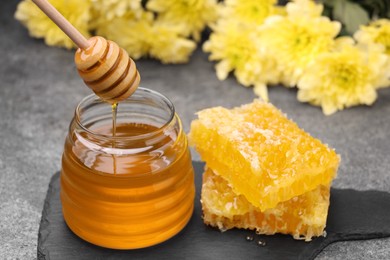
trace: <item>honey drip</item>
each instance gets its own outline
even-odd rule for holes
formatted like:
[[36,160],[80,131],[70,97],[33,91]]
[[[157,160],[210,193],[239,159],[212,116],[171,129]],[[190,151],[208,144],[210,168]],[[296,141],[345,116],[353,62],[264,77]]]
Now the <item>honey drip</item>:
[[[111,105],[112,109],[112,135],[113,139],[112,144],[112,148],[115,148],[116,146],[116,139],[115,141],[116,133],[116,123],[117,115],[118,103],[114,103]],[[115,154],[112,154],[113,160],[113,172],[115,176],[117,171],[117,170]]]
[[[114,103],[110,106],[112,106],[112,135],[114,137],[116,137],[116,121],[117,113],[118,103]],[[113,148],[115,148],[115,141],[113,141]]]

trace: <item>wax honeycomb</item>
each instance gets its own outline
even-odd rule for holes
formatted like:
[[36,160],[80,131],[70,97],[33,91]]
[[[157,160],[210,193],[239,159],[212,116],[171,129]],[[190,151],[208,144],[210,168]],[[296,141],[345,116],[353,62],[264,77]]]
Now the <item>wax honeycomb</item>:
[[262,234],[271,235],[277,233],[288,234],[292,235],[295,239],[303,239],[310,241],[314,237],[323,235],[326,223],[329,201],[330,185],[320,185],[315,189],[293,198],[287,201],[279,203],[275,208],[262,212],[249,203],[247,199],[242,195],[236,195],[226,180],[214,173],[210,168],[206,168],[203,178],[201,197],[204,223],[225,230],[233,228],[240,228],[256,230],[257,234]]
[[250,203],[261,211],[274,208],[277,204],[315,189],[320,185],[326,185],[335,177],[339,163],[339,156],[330,148],[305,132],[272,105],[256,99],[253,103],[229,110],[221,107],[210,108],[198,112],[198,119],[192,122],[189,136],[190,142],[210,168],[217,172],[229,183],[236,194],[242,194]]

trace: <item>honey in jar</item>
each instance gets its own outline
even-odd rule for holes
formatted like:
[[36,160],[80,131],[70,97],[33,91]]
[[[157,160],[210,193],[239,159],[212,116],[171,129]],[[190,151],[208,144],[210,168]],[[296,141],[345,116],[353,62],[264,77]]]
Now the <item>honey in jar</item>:
[[116,121],[116,132],[113,138],[113,132],[111,107],[94,95],[87,96],[77,107],[66,139],[62,162],[61,181],[61,198],[64,219],[71,230],[82,239],[99,246],[118,249],[131,249],[147,247],[167,240],[185,227],[193,212],[195,191],[193,170],[186,137],[178,117],[171,102],[159,93],[140,87],[131,97],[119,103]]

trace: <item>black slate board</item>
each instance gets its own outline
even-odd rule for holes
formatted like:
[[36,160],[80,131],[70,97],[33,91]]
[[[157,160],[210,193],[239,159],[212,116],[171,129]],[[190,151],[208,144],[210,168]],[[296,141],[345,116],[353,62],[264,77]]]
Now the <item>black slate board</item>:
[[[205,226],[201,218],[200,194],[201,180],[204,164],[202,163],[194,162],[197,190],[194,213],[188,225],[178,235],[163,243],[146,249],[130,250],[115,250],[102,248],[91,244],[80,239],[67,227],[63,219],[59,194],[60,186],[58,172],[52,177],[43,210],[38,239],[38,259],[166,259],[279,259],[312,259],[328,245],[336,241],[381,238],[390,236],[390,193],[375,191],[363,191],[331,189],[331,205],[330,206],[326,231],[327,237],[316,238],[311,242],[297,241],[286,235],[262,236],[255,235],[255,240],[250,242],[245,239],[247,235],[254,235],[254,232],[243,230],[230,230],[222,233],[216,229]],[[259,239],[266,241],[266,246],[258,246],[255,241]]]

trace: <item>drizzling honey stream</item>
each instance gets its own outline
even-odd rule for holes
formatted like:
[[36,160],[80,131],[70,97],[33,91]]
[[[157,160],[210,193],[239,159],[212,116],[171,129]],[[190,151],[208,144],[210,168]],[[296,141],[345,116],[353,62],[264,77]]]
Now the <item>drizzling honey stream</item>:
[[[112,144],[112,148],[114,148],[116,147],[116,143],[115,139],[116,135],[116,123],[117,115],[118,103],[114,103],[111,105],[112,109],[112,135],[113,139]],[[117,171],[116,163],[116,159],[114,153],[113,156],[113,170],[115,175]]]

